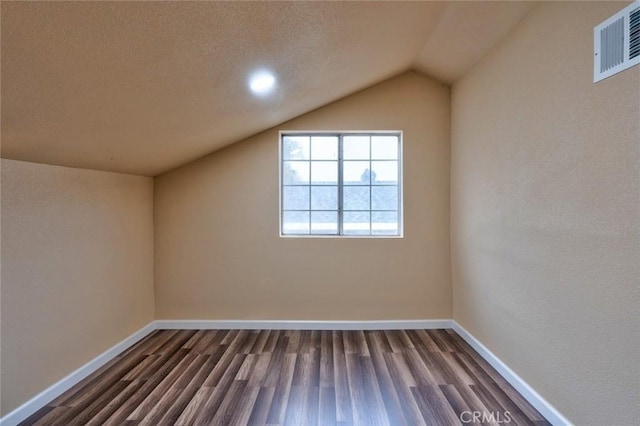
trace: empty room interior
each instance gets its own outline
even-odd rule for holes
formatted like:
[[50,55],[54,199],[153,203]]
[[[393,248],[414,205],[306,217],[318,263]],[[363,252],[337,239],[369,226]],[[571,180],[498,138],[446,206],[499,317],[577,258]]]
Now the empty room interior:
[[10,2],[1,2],[1,248],[0,423],[4,425],[445,425],[478,424],[632,426],[640,421],[640,1],[562,2]]

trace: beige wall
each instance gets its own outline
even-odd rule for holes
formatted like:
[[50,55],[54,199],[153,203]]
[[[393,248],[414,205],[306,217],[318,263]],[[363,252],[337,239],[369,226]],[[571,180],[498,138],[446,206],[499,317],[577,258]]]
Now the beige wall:
[[[298,118],[157,178],[155,185],[155,262],[157,319],[230,319],[343,320],[451,318],[451,304],[449,241],[449,136],[450,98],[448,89],[418,74],[407,73]],[[279,238],[278,218],[278,130],[364,130],[404,130],[404,239]]]
[[2,275],[1,325],[2,339],[1,351],[2,415],[7,413],[153,320],[153,182],[150,178],[45,165],[3,159],[1,163]]
[[546,3],[532,12],[519,27],[452,89],[452,150],[451,209],[454,317],[569,419],[579,425],[638,425],[640,393],[640,346],[639,325],[640,254],[639,223],[640,68],[634,68],[594,85],[592,81],[593,27],[627,4],[623,3]]

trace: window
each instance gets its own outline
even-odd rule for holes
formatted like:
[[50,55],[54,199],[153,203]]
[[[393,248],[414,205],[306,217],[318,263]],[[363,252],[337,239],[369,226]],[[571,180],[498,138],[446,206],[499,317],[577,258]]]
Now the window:
[[280,132],[280,190],[281,236],[307,235],[358,236],[401,236],[401,213],[401,132],[349,133],[302,133]]

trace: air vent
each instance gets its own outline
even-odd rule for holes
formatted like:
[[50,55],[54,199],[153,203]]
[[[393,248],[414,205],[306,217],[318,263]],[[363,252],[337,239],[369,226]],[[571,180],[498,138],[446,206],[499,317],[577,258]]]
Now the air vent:
[[594,83],[599,81],[640,63],[640,0],[636,0],[631,4],[594,28]]
[[630,40],[629,45],[629,59],[633,59],[640,56],[640,7],[630,13],[630,27],[629,36]]

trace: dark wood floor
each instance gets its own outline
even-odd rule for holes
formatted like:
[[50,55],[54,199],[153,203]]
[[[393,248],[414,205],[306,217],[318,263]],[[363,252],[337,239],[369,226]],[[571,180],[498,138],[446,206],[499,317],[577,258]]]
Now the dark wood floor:
[[411,425],[498,424],[537,425],[548,424],[542,416],[452,330],[357,331],[161,330],[155,332],[119,356],[26,420],[23,425],[220,425],[224,424],[351,425]]

